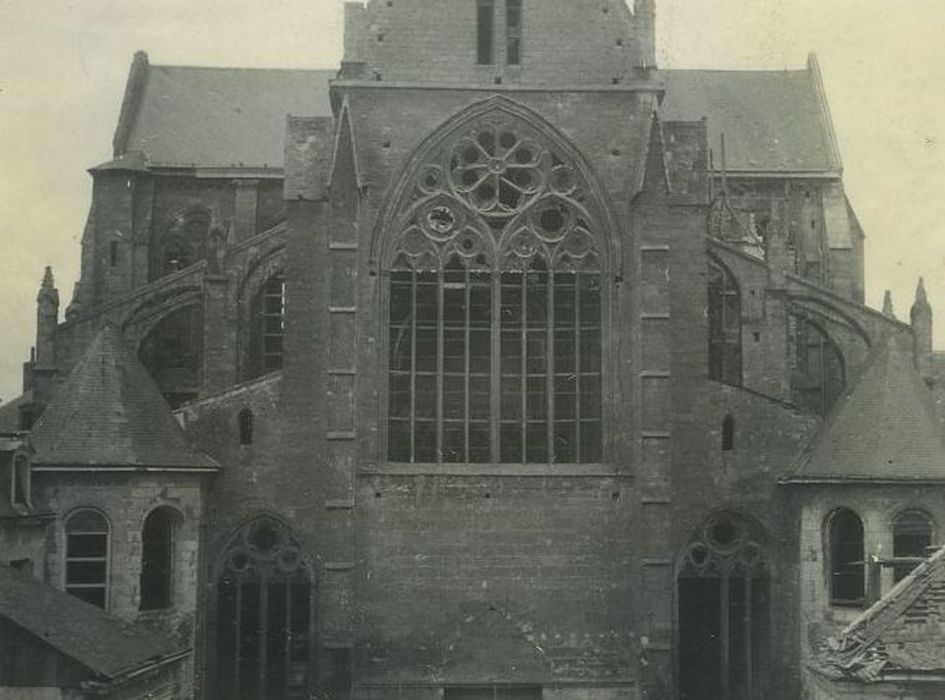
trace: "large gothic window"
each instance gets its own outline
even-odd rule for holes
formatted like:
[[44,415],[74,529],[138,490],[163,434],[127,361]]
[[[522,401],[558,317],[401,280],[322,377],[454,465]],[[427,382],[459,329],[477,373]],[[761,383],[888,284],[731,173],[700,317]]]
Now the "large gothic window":
[[792,397],[794,403],[802,408],[820,415],[826,415],[832,408],[844,390],[845,376],[843,357],[838,347],[818,325],[800,316],[793,315],[790,320],[791,341],[793,346]]
[[311,658],[311,575],[298,546],[285,526],[272,518],[264,517],[252,522],[241,530],[226,551],[216,587],[217,601],[216,629],[217,633],[215,697],[225,700],[299,700],[309,697]]
[[250,370],[252,377],[283,369],[285,294],[285,281],[282,273],[278,272],[268,279],[253,298],[250,313]]
[[725,267],[710,259],[708,270],[708,302],[707,309],[709,333],[708,337],[709,379],[737,386],[742,384],[741,324],[741,299],[739,289],[734,277]]
[[596,226],[587,191],[577,168],[535,131],[509,117],[480,122],[457,137],[420,168],[396,222],[396,242],[389,254],[389,375],[388,456],[392,461],[419,463],[591,463],[601,461],[602,276]]

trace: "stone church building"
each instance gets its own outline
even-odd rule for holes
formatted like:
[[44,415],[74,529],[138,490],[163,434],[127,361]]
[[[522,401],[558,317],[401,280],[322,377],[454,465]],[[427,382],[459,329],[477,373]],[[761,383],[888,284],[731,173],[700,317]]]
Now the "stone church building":
[[945,558],[934,549],[945,527],[945,446],[939,403],[945,361],[932,351],[932,311],[921,282],[907,321],[864,305],[864,233],[843,188],[842,165],[817,62],[789,71],[662,70],[655,64],[654,0],[585,0],[372,0],[345,4],[344,59],[332,70],[259,70],[152,65],[144,52],[134,56],[115,134],[113,159],[90,169],[94,190],[82,243],[80,280],[64,310],[50,270],[39,287],[35,348],[24,368],[23,395],[0,409],[0,689],[3,698],[129,698],[435,700],[569,700],[944,697]]

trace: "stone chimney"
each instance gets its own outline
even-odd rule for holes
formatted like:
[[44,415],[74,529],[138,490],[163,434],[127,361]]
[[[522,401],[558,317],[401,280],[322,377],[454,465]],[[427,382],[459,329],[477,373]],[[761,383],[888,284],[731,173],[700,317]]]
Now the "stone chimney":
[[910,320],[914,338],[914,350],[916,367],[923,379],[930,384],[932,380],[932,346],[933,318],[932,309],[928,301],[923,279],[920,277],[917,288],[915,301],[910,312]]

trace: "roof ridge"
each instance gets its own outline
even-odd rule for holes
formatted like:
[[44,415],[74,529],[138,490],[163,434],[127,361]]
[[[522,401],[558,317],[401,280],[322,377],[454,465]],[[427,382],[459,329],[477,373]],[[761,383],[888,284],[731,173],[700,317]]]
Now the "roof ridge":
[[338,67],[328,68],[300,68],[278,67],[254,66],[231,66],[209,65],[175,64],[165,64],[151,63],[148,68],[155,69],[159,68],[166,69],[199,70],[241,72],[280,72],[284,73],[288,72],[311,73],[337,73]]

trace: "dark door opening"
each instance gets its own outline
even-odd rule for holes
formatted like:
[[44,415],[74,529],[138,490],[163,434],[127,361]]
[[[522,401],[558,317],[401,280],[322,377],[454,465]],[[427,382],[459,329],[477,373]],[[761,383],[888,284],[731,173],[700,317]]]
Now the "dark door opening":
[[681,700],[750,700],[764,696],[767,642],[769,634],[769,583],[760,546],[750,538],[747,524],[724,513],[712,519],[701,535],[689,545],[686,561],[677,581],[677,616],[678,683]]

